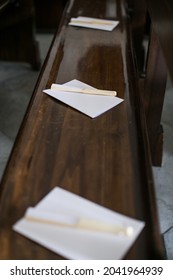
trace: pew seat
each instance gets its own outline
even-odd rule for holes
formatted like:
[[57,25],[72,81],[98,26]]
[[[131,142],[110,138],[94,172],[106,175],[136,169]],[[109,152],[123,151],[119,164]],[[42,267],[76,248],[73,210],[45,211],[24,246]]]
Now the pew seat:
[[[50,190],[57,186],[69,191],[114,211],[145,222],[145,227],[126,255],[123,259],[164,259],[164,249],[160,233],[154,189],[151,160],[143,102],[139,93],[137,76],[132,45],[132,40],[129,30],[129,19],[126,13],[124,1],[94,0],[75,0],[69,2],[64,11],[61,23],[56,33],[36,85],[34,92],[14,146],[1,183],[0,190],[0,259],[64,259],[61,255],[56,254],[13,231],[11,226],[24,215],[27,207],[36,205]],[[118,97],[125,99],[122,103],[96,118],[92,119],[43,93],[43,89],[50,88],[52,83],[65,83],[73,79],[77,79],[99,89],[116,90]],[[99,30],[70,26],[68,24],[71,17],[86,16],[97,18],[118,20],[119,24],[113,31],[109,32]]]

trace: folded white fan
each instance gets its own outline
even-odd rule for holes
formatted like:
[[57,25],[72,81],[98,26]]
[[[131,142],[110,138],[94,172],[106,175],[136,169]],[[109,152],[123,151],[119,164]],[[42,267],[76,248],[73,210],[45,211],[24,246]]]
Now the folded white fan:
[[[13,229],[19,233],[31,239],[54,252],[63,256],[68,259],[83,259],[110,260],[121,259],[132,245],[144,226],[144,222],[136,220],[120,214],[90,201],[70,192],[58,187],[54,187],[34,208],[28,208],[27,214],[13,225]],[[110,228],[120,231],[112,234],[110,234]],[[77,227],[77,221],[80,221]]]
[[[123,101],[124,100],[120,98],[115,96],[116,92],[114,91],[100,90],[96,89],[93,87],[78,80],[75,79],[65,84],[53,84],[51,88],[52,89],[47,89],[43,91],[45,93],[72,107],[88,116],[92,118],[94,118],[100,115],[114,107]],[[108,92],[110,96],[106,96],[108,95]],[[98,93],[100,94],[95,94]]]
[[82,27],[96,29],[107,31],[111,31],[118,25],[119,21],[101,19],[97,18],[86,17],[78,16],[80,17],[72,18],[71,17],[71,21],[70,19],[69,25],[80,27]]

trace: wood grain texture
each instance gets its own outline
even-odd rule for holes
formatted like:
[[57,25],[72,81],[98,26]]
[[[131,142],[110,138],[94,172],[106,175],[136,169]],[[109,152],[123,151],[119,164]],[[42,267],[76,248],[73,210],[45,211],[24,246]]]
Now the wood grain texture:
[[[126,259],[155,259],[162,258],[162,244],[159,232],[154,193],[153,182],[144,115],[140,98],[138,93],[128,30],[127,21],[124,10],[123,1],[108,1],[76,0],[70,2],[45,62],[24,120],[19,133],[1,184],[0,217],[0,259],[63,259],[57,255],[12,231],[12,226],[24,213],[28,206],[33,206],[55,186],[59,186],[65,189],[111,209],[134,218],[144,220],[146,224],[145,228],[127,255]],[[49,87],[53,83],[63,83],[73,79],[77,79],[101,89],[116,90],[118,97],[124,98],[124,102],[94,120],[44,94],[42,90]],[[109,32],[66,26],[70,18],[78,15],[120,20],[119,25],[113,32]]]

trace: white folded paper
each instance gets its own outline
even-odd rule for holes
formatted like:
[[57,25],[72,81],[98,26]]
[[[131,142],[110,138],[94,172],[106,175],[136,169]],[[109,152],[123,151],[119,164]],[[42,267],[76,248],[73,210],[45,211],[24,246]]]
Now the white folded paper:
[[107,31],[111,31],[118,25],[119,21],[109,20],[94,18],[88,17],[84,17],[80,16],[76,18],[71,18],[69,25],[81,27],[96,29]]
[[95,89],[95,88],[75,79],[71,81],[59,86],[61,86],[62,89],[64,85],[65,89],[67,89],[69,85],[71,88],[75,89],[76,87],[76,92],[74,91],[72,92],[63,90],[53,89],[47,89],[43,91],[45,93],[72,107],[77,110],[83,113],[92,118],[94,118],[100,115],[114,107],[119,104],[124,100],[115,96],[94,95],[82,93],[78,92],[79,89],[91,89],[91,90]]
[[[43,246],[68,259],[90,260],[93,259],[107,259],[114,260],[123,258],[138,236],[144,226],[144,222],[129,218],[92,202],[72,193],[55,186],[55,188],[33,208],[28,208],[24,217],[12,226],[15,231],[33,240]],[[82,220],[82,226],[74,226],[76,223],[76,218]],[[118,229],[118,231],[110,231],[110,229]],[[130,229],[130,231],[126,231],[126,229]]]

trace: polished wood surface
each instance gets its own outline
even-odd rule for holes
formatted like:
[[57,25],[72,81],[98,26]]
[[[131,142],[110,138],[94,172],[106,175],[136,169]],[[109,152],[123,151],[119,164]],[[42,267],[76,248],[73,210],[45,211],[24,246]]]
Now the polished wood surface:
[[[145,221],[146,226],[126,256],[126,259],[162,259],[163,248],[158,225],[151,166],[143,108],[138,91],[126,16],[124,9],[123,1],[76,0],[70,2],[47,57],[15,144],[2,181],[0,189],[0,259],[62,259],[62,257],[54,253],[13,231],[12,226],[24,213],[28,206],[33,206],[55,186],[59,186],[108,208],[137,219]],[[42,89],[49,88],[52,83],[63,83],[73,79],[78,79],[100,89],[116,90],[119,97],[124,98],[124,102],[95,119],[92,119],[44,94]],[[117,28],[110,32],[73,27],[67,25],[71,17],[75,17],[81,15],[120,20]]]

